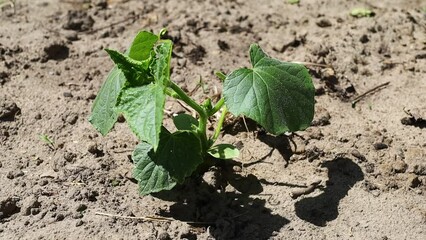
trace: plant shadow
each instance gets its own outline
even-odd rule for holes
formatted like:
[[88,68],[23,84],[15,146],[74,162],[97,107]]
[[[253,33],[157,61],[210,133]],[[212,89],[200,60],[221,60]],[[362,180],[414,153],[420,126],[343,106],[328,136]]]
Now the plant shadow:
[[344,198],[352,187],[359,181],[363,180],[364,176],[360,167],[350,159],[346,158],[336,158],[335,160],[326,162],[321,166],[328,169],[328,175],[329,179],[323,193],[315,197],[305,198],[295,203],[296,214],[298,217],[317,226],[326,226],[327,222],[336,219],[339,213],[338,208],[340,200]]
[[266,144],[274,150],[274,149],[278,150],[278,151],[285,161],[285,167],[287,167],[289,163],[290,158],[293,154],[290,144],[289,138],[284,135],[275,136],[265,133],[263,134],[259,134],[257,138],[261,141]]
[[160,214],[165,217],[171,217],[178,220],[186,222],[191,225],[197,227],[203,226],[209,227],[209,231],[214,239],[267,239],[271,237],[274,231],[278,231],[285,225],[289,223],[289,220],[279,215],[272,214],[271,210],[265,207],[266,200],[250,197],[250,194],[257,194],[264,191],[258,179],[253,175],[243,176],[228,172],[218,178],[224,177],[219,182],[232,184],[237,191],[224,192],[224,185],[217,187],[199,179],[192,179],[187,183],[168,191],[153,194],[153,196],[167,201],[175,202],[167,211],[162,211]]

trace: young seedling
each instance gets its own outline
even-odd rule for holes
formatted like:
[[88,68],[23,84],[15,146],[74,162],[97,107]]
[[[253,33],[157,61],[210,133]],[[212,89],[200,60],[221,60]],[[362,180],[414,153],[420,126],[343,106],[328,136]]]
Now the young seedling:
[[355,8],[351,10],[350,15],[354,17],[360,18],[365,17],[372,17],[376,14],[373,11],[367,8]]
[[[162,38],[166,30],[162,30],[158,35],[144,31],[138,33],[130,47],[124,54],[110,49],[105,49],[116,65],[109,74],[94,102],[89,122],[104,136],[113,128],[119,114],[123,115],[131,129],[140,141],[132,155],[135,166],[133,176],[138,181],[140,194],[147,194],[171,189],[177,184],[181,184],[204,164],[214,164],[221,159],[235,159],[239,153],[237,148],[229,144],[215,144],[220,134],[225,117],[228,111],[237,116],[243,116],[253,119],[271,133],[276,135],[305,129],[311,124],[314,112],[314,87],[307,69],[302,65],[280,61],[267,56],[257,44],[250,45],[250,57],[252,68],[240,68],[227,75],[220,73],[216,74],[223,82],[223,96],[215,103],[209,98],[200,105],[170,79],[170,61],[172,54],[172,41]],[[163,126],[163,111],[167,96],[181,100],[197,112],[197,119],[187,114],[180,114],[173,118],[177,131],[171,132]],[[222,113],[212,134],[207,133],[207,120],[217,112]]]

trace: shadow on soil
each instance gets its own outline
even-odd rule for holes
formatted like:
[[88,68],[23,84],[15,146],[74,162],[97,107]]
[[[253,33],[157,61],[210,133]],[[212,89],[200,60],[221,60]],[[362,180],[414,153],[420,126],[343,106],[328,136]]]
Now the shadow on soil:
[[[215,188],[203,181],[193,181],[169,191],[159,193],[154,195],[163,200],[176,202],[166,211],[161,212],[161,216],[170,217],[181,221],[190,222],[196,222],[189,225],[200,227],[205,227],[210,226],[209,230],[211,235],[216,239],[267,239],[271,237],[274,231],[278,231],[285,225],[289,223],[288,219],[271,213],[271,210],[265,207],[266,200],[255,198],[251,198],[249,194],[257,194],[264,191],[258,179],[253,175],[248,175],[246,178],[234,173],[230,173],[223,176],[227,181],[219,180],[218,182],[228,182],[243,194],[235,192],[226,192],[217,189],[224,189],[224,184]],[[194,232],[193,236],[184,236],[189,239],[196,239],[196,235]]]
[[258,137],[259,140],[266,144],[274,150],[274,149],[278,150],[278,151],[285,161],[285,167],[287,167],[289,163],[290,158],[293,154],[292,150],[291,149],[289,138],[283,135],[275,136],[267,134],[259,134]]
[[331,221],[337,218],[338,214],[338,207],[340,200],[344,198],[352,187],[359,181],[363,180],[364,176],[360,167],[350,159],[346,158],[338,158],[332,161],[325,162],[322,166],[328,169],[328,175],[329,179],[326,187],[324,191],[321,195],[315,197],[307,198],[301,200],[295,204],[296,214],[298,217],[315,225],[320,226],[325,226],[327,222]]

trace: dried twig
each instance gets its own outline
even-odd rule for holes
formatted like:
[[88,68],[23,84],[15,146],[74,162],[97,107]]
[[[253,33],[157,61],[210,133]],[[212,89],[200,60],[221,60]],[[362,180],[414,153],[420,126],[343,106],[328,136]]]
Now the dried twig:
[[15,0],[8,0],[2,1],[0,0],[0,10],[4,10],[2,9],[8,6],[12,8],[13,10],[14,15],[16,13],[16,9]]
[[355,98],[351,103],[353,108],[355,107],[356,103],[363,99],[365,96],[378,90],[383,87],[387,86],[390,82],[386,82],[384,83],[379,85],[369,90]]
[[310,184],[310,185],[303,189],[296,190],[290,193],[290,196],[294,199],[295,199],[303,195],[306,195],[313,192],[318,186],[321,182],[320,180],[315,182],[314,182]]
[[167,222],[178,221],[183,222],[189,224],[211,225],[213,225],[216,223],[212,222],[207,222],[187,221],[182,221],[171,218],[159,217],[154,217],[150,216],[142,217],[124,216],[106,213],[99,212],[95,212],[96,215],[106,216],[108,217],[124,219],[136,220],[147,221]]
[[108,25],[91,30],[86,33],[90,34],[95,33],[95,32],[112,27],[116,25],[124,23],[130,20],[133,20],[138,18],[140,16],[136,15],[135,15],[128,17],[122,20],[112,23]]

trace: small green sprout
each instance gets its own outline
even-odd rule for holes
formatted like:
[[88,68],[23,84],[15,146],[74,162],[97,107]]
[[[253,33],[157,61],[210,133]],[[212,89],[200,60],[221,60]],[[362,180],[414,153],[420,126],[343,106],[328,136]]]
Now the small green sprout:
[[[107,134],[113,127],[119,115],[122,114],[130,128],[140,140],[132,155],[135,166],[132,176],[138,181],[139,191],[142,195],[171,189],[178,184],[183,184],[185,180],[199,170],[201,165],[215,165],[224,159],[238,158],[239,152],[235,146],[228,144],[216,144],[226,116],[229,112],[236,116],[243,116],[253,119],[269,132],[276,135],[305,129],[310,125],[314,114],[314,87],[309,73],[303,65],[280,61],[270,57],[256,44],[251,44],[249,52],[252,68],[240,68],[228,74],[216,73],[223,83],[223,90],[221,98],[215,102],[210,98],[199,104],[170,79],[170,62],[172,54],[173,43],[167,39],[161,39],[166,30],[162,30],[158,35],[144,31],[138,33],[128,51],[124,54],[111,49],[105,49],[116,65],[109,74],[94,102],[89,122],[103,135]],[[177,99],[189,106],[198,114],[196,118],[184,112],[172,118],[177,130],[173,132],[163,126],[164,112],[166,97]],[[217,113],[221,114],[212,133],[207,132],[207,122]]]
[[301,1],[299,0],[287,0],[287,3],[292,4],[297,4]]
[[40,141],[41,140],[47,144],[50,148],[54,149],[55,147],[54,141],[50,139],[48,135],[43,134],[38,137],[40,137]]
[[367,8],[355,8],[351,10],[350,15],[354,17],[360,18],[365,17],[371,17],[375,15],[375,13],[371,10]]

